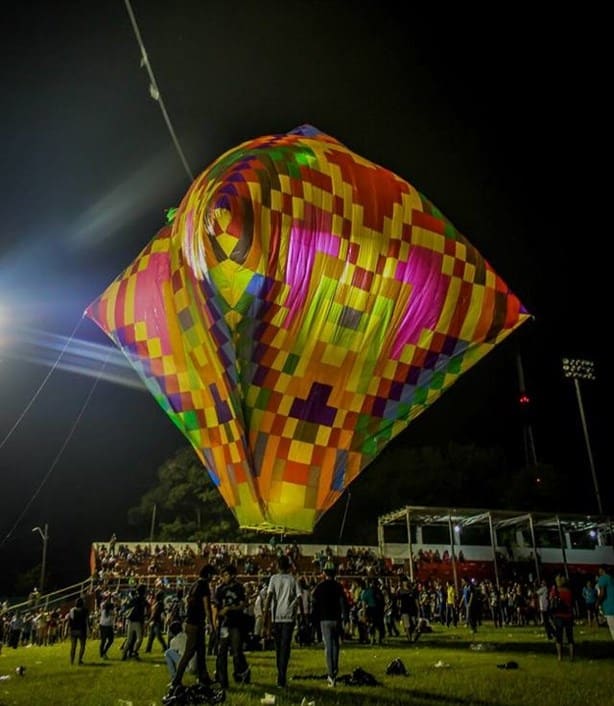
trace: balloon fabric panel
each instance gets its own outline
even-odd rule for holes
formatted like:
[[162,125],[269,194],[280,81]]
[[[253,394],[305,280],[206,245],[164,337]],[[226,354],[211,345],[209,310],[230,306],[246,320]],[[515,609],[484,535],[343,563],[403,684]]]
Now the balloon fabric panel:
[[481,255],[424,196],[397,175],[361,157],[311,126],[302,126],[289,133],[253,139],[222,155],[195,180],[177,209],[172,224],[165,226],[133,262],[86,311],[128,357],[160,405],[193,446],[241,527],[308,533],[348,486],[407,425],[432,404],[465,372],[529,317],[525,308]]

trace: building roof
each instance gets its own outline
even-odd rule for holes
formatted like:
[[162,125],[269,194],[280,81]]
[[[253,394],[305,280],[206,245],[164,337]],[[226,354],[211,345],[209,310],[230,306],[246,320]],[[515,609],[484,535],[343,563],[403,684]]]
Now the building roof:
[[382,515],[378,519],[378,525],[382,526],[406,523],[409,516],[410,522],[420,525],[441,525],[450,523],[455,526],[464,527],[472,525],[487,524],[492,521],[494,529],[524,524],[532,520],[534,527],[555,528],[561,527],[569,531],[587,531],[594,530],[606,533],[614,532],[614,521],[611,517],[602,515],[569,514],[537,512],[523,512],[504,510],[411,506],[407,505],[395,511]]

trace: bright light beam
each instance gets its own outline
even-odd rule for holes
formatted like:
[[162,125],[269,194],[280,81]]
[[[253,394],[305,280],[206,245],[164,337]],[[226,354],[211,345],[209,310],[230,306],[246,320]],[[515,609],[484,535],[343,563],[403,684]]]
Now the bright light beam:
[[[73,338],[67,347],[67,337],[35,329],[24,329],[12,332],[8,347],[2,346],[4,358],[11,358],[49,367],[57,363],[58,352],[65,351],[56,367],[61,370],[92,378],[99,378],[103,381],[145,392],[146,389],[121,351],[113,347]],[[106,360],[105,368],[101,375],[100,364]]]

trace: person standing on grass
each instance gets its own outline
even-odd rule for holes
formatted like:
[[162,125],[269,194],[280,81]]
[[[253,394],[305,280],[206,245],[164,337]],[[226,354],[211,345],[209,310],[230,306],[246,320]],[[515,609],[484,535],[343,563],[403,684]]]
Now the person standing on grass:
[[446,626],[450,627],[451,623],[456,628],[458,623],[457,600],[456,593],[456,589],[454,585],[451,581],[446,581]]
[[612,638],[614,641],[614,578],[606,565],[604,564],[599,567],[597,585],[598,593],[597,606],[600,607],[606,619],[607,623]]
[[582,596],[584,603],[588,627],[598,626],[596,611],[596,606],[598,595],[598,591],[596,586],[594,586],[592,580],[587,580],[582,590]]
[[315,588],[313,592],[312,613],[314,621],[319,624],[323,642],[328,675],[327,680],[329,688],[335,686],[339,668],[339,660],[340,642],[343,632],[343,625],[347,620],[348,608],[343,587],[336,579],[336,570],[334,565],[331,561],[325,565],[324,571],[325,577]]
[[278,573],[271,576],[268,584],[265,608],[265,623],[267,627],[267,637],[272,632],[275,641],[277,676],[277,687],[285,687],[287,683],[287,671],[291,650],[291,645],[297,610],[302,613],[301,589],[295,577],[290,574],[290,561],[287,555],[283,554],[278,557]]
[[236,567],[230,564],[222,569],[221,574],[222,581],[215,593],[213,601],[215,608],[215,624],[218,640],[216,667],[216,677],[224,689],[229,687],[228,669],[228,653],[232,652],[233,668],[233,676],[236,683],[248,684],[250,680],[250,669],[243,648],[245,628],[245,610],[247,603],[244,586],[236,577]]
[[568,647],[570,660],[574,661],[574,636],[573,629],[574,625],[573,612],[573,595],[566,577],[558,574],[555,578],[555,584],[552,589],[549,596],[549,604],[551,608],[551,613],[553,621],[555,641],[558,661],[562,661],[562,655],[563,637],[566,636]]
[[127,619],[126,638],[123,649],[122,660],[125,660],[131,657],[139,660],[139,650],[143,640],[144,627],[149,609],[149,605],[146,598],[146,585],[140,584],[132,594],[130,599],[126,607],[125,612]]
[[546,580],[545,579],[541,579],[539,587],[536,592],[538,600],[538,606],[542,622],[548,640],[553,639],[554,633],[549,607],[549,601],[548,597],[549,593]]
[[407,640],[411,642],[418,624],[419,606],[417,593],[414,585],[407,576],[402,576],[399,587],[396,593],[396,599],[403,627]]
[[215,694],[211,687],[212,681],[207,671],[206,658],[206,624],[213,625],[211,602],[211,591],[209,581],[211,576],[214,572],[210,565],[204,565],[199,572],[199,577],[191,586],[186,597],[186,616],[184,628],[186,635],[186,642],[184,650],[169,688],[168,697],[176,693],[181,686],[184,673],[193,657],[196,656],[196,667],[198,682],[206,696],[212,698]]
[[477,632],[478,626],[481,622],[482,602],[482,596],[481,589],[476,584],[474,578],[468,582],[467,603],[467,624],[474,636]]
[[151,608],[151,613],[149,621],[149,633],[145,653],[151,653],[154,641],[157,639],[161,646],[164,653],[168,647],[164,638],[164,628],[165,606],[164,601],[165,595],[163,591],[158,591],[155,596],[154,602]]
[[70,650],[70,664],[74,664],[77,642],[79,643],[78,665],[82,665],[85,651],[88,629],[88,611],[85,605],[82,597],[77,597],[75,604],[70,610],[68,614],[68,624],[71,643]]
[[100,639],[99,651],[101,659],[108,659],[108,652],[114,640],[115,607],[110,596],[107,596],[103,602],[100,609],[99,625]]

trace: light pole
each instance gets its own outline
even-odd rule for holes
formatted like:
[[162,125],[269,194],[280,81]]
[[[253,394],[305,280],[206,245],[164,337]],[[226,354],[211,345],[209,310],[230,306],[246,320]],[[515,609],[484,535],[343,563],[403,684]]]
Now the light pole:
[[42,596],[44,589],[45,572],[46,568],[47,545],[49,537],[48,530],[48,524],[46,523],[43,530],[38,526],[32,528],[32,532],[38,532],[43,542],[41,569],[40,579],[39,586],[39,591]]
[[582,380],[588,380],[592,381],[596,380],[595,369],[595,365],[593,361],[582,359],[563,358],[562,362],[563,372],[566,378],[572,379],[574,384],[583,431],[595,492],[599,514],[603,514],[601,499],[593,456],[588,431],[579,381]]

